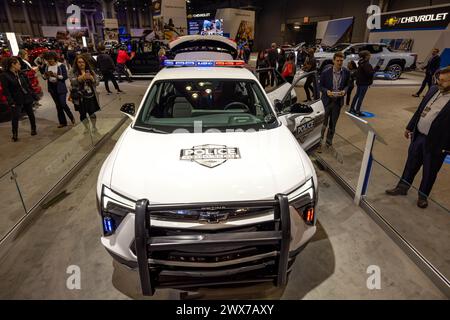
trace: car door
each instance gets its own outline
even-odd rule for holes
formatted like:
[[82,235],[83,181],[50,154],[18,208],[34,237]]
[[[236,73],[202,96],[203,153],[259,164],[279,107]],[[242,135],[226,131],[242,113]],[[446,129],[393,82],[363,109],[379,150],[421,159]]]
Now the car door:
[[368,44],[365,50],[368,50],[371,54],[371,56],[369,62],[373,67],[377,66],[378,64],[382,65],[384,63],[384,59],[382,53],[383,49],[381,45],[375,44]]
[[[278,116],[282,123],[287,126],[296,138],[299,143],[305,151],[315,146],[320,142],[321,134],[321,129],[323,124],[325,111],[320,96],[318,86],[317,72],[302,73],[293,83],[285,94],[282,100],[274,101],[278,111]],[[313,90],[311,96],[312,100],[307,101],[302,99],[303,92],[305,91],[304,84],[308,77],[311,77]]]
[[[276,69],[272,68],[261,68],[256,70],[256,75],[259,81],[265,90],[268,96],[271,103],[275,106],[275,100],[281,101],[285,96],[290,89],[292,85],[286,81]],[[295,98],[295,91],[290,91],[293,96],[292,98]]]

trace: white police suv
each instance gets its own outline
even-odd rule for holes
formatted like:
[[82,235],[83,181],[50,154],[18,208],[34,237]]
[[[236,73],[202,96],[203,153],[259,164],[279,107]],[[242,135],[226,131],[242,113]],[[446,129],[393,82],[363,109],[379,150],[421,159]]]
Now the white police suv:
[[[234,60],[181,60],[166,60],[166,67],[158,73],[151,83],[140,105],[126,104],[120,109],[131,118],[132,123],[124,132],[103,165],[98,178],[97,195],[103,229],[102,244],[117,261],[139,271],[143,295],[152,295],[157,287],[183,288],[266,281],[282,286],[286,284],[289,271],[297,255],[316,232],[317,179],[312,163],[299,142],[312,146],[318,142],[318,119],[323,116],[323,107],[318,99],[306,106],[295,102],[295,96],[289,90],[294,86],[283,84],[274,89],[270,99],[253,73],[243,67],[243,62]],[[197,50],[210,50],[209,46],[234,47],[221,39],[207,42],[202,38],[203,43]],[[189,47],[185,43],[182,51]],[[275,99],[278,110],[273,106]]]

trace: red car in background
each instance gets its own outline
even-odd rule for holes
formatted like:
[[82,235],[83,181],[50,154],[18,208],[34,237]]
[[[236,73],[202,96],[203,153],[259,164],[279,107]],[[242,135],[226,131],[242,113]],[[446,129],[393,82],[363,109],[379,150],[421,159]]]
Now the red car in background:
[[0,122],[3,122],[8,121],[11,119],[11,115],[9,106],[8,106],[6,97],[3,94],[3,89],[0,81]]

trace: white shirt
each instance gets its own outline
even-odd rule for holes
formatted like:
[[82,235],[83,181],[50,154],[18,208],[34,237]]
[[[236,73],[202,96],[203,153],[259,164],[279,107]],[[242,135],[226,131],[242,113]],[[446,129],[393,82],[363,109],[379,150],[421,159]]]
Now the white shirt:
[[443,94],[439,90],[429,101],[423,111],[419,120],[417,127],[419,132],[425,135],[428,135],[432,123],[444,107],[449,101],[450,97],[450,93]]
[[[52,66],[48,65],[48,72],[53,72],[56,76],[58,72],[58,64],[56,64]],[[57,78],[55,77],[50,77],[49,80],[51,82],[57,82]]]

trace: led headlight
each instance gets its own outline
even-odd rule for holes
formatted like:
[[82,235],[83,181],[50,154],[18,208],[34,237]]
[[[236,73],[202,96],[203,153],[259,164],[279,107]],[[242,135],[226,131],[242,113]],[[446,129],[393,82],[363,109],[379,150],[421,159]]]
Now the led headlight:
[[100,202],[100,211],[101,215],[104,234],[106,236],[113,234],[122,221],[125,216],[130,212],[134,212],[135,208],[135,201],[119,194],[110,189],[103,185],[102,192]]
[[303,218],[306,223],[310,225],[314,225],[316,219],[315,214],[316,195],[313,180],[312,178],[305,183],[301,186],[293,191],[288,195],[289,205],[293,207],[299,214]]

